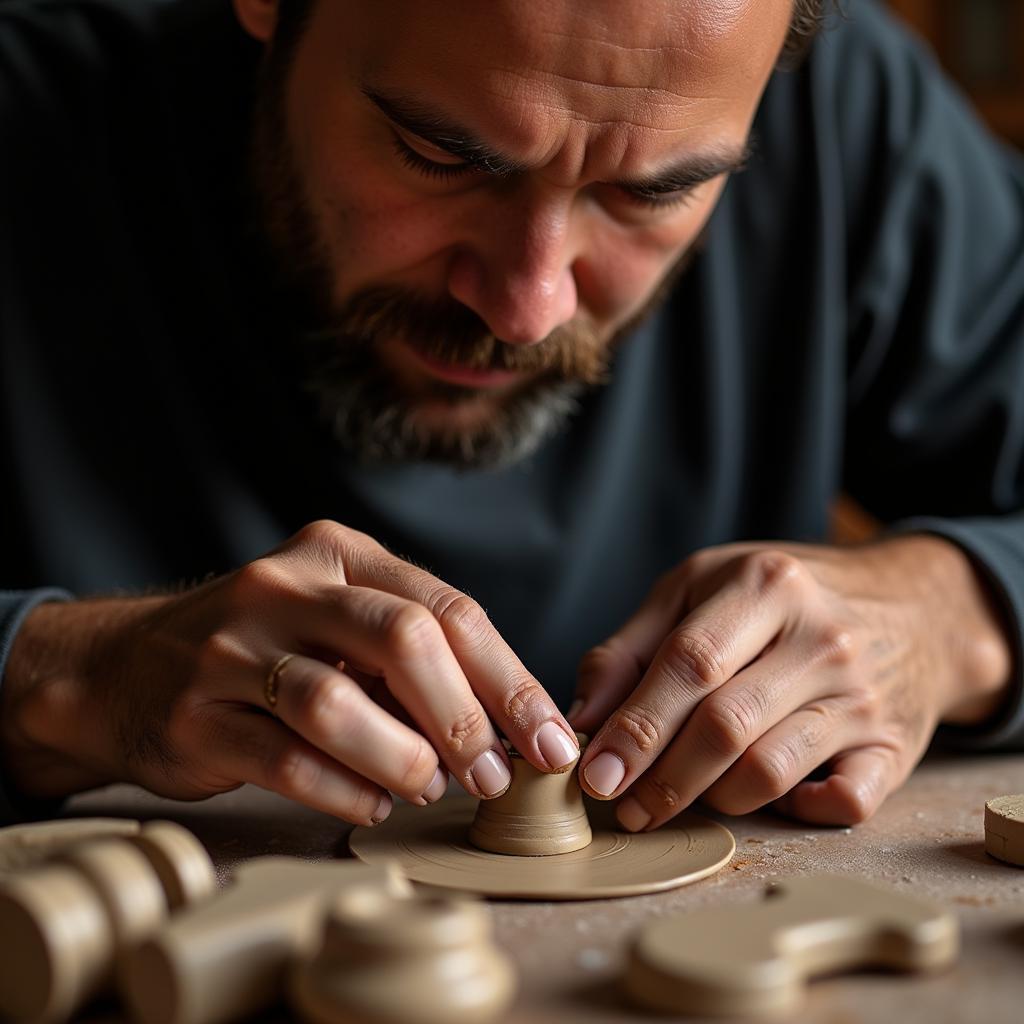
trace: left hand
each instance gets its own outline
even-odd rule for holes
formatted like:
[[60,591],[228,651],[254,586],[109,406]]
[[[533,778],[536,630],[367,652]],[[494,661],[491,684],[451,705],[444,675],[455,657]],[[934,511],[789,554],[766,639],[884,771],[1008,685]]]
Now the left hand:
[[[995,711],[1007,687],[1013,662],[1005,626],[970,559],[952,543],[931,535],[907,535],[847,548],[790,544],[733,544],[701,551],[661,578],[637,613],[615,634],[583,658],[571,724],[582,732],[598,730],[581,761],[580,780],[590,795],[606,800],[626,794],[616,811],[623,826],[632,831],[657,828],[698,798],[726,814],[743,814],[772,802],[791,816],[819,824],[851,824],[865,820],[905,780],[923,754],[939,721],[976,723]],[[823,767],[825,778],[811,782],[806,776]]]

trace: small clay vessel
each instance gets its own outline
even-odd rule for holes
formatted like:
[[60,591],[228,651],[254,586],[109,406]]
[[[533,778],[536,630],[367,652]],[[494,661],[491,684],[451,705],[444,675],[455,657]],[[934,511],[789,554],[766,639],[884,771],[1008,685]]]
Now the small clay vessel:
[[483,904],[464,900],[428,899],[384,902],[378,892],[353,890],[340,896],[326,920],[323,945],[316,956],[297,962],[290,980],[291,1005],[311,1024],[486,1024],[503,1014],[511,1002],[516,988],[514,968],[493,943],[490,914]]
[[[591,844],[593,836],[584,805],[576,768],[579,759],[559,774],[546,774],[535,768],[514,750],[509,750],[512,772],[512,782],[505,794],[490,800],[480,801],[468,838],[473,846],[489,852],[522,856],[547,856],[582,850]],[[582,752],[587,738],[578,735]]]

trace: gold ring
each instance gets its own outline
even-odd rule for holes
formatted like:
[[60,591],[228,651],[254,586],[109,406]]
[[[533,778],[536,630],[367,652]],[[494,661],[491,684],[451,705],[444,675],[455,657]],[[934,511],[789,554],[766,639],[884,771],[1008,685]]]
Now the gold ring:
[[272,712],[276,713],[276,708],[278,701],[278,688],[280,673],[294,655],[290,653],[279,658],[270,671],[265,682],[264,691],[265,699]]

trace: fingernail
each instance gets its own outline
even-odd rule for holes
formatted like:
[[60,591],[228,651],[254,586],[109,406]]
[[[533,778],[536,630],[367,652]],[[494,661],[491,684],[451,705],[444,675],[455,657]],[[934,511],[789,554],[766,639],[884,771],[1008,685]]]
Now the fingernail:
[[609,752],[602,752],[588,764],[584,771],[584,775],[587,783],[594,791],[604,796],[610,796],[623,780],[626,771],[624,763],[620,758]]
[[497,796],[509,787],[511,778],[508,768],[494,751],[488,750],[479,756],[472,768],[471,773],[475,783],[482,793],[488,797]]
[[579,750],[562,729],[553,720],[543,724],[539,729],[536,735],[537,744],[540,752],[549,766],[555,771],[567,768],[579,758]]
[[578,698],[573,701],[565,717],[570,723],[572,719],[577,716],[582,709],[584,705],[583,699]]
[[634,797],[627,797],[619,803],[616,812],[617,819],[626,830],[632,832],[639,832],[650,823],[652,817]]
[[372,825],[378,825],[388,818],[393,808],[393,802],[390,794],[385,794],[382,798],[376,810],[371,818]]
[[428,803],[432,803],[438,800],[446,793],[448,784],[448,775],[446,771],[439,766],[436,770],[431,782],[422,795],[423,799]]

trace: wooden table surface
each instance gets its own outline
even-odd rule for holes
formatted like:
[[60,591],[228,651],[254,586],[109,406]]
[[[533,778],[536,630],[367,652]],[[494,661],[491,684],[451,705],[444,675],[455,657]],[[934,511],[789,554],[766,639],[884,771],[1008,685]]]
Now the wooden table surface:
[[[736,834],[737,852],[731,864],[715,876],[672,892],[618,900],[558,903],[493,902],[498,940],[518,964],[522,990],[507,1022],[647,1022],[653,1018],[631,1007],[620,995],[616,982],[630,935],[647,920],[689,909],[755,899],[772,880],[803,873],[849,873],[938,901],[956,913],[963,926],[963,951],[953,969],[930,977],[864,973],[814,982],[799,1021],[814,1024],[979,1022],[993,1024],[1024,1022],[1024,871],[988,858],[983,848],[983,807],[987,798],[1024,791],[1024,755],[993,755],[985,757],[932,757],[870,822],[852,829],[812,828],[767,813],[720,820]],[[346,855],[347,825],[255,789],[245,789],[194,805],[164,801],[128,787],[115,787],[74,799],[70,814],[171,818],[192,829],[208,847],[224,880],[236,862],[262,854],[287,854],[313,859]]]

